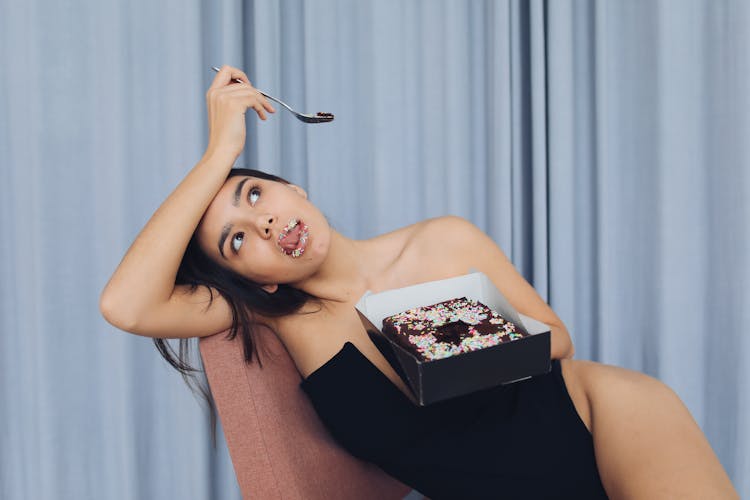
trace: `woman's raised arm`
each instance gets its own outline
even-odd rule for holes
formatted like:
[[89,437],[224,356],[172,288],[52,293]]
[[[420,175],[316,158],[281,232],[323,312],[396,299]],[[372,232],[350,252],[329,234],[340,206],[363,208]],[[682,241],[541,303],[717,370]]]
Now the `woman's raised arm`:
[[[178,268],[186,248],[203,214],[225,181],[232,166],[245,144],[245,111],[252,107],[261,119],[266,119],[265,111],[274,112],[273,108],[257,90],[253,88],[245,73],[225,65],[216,76],[206,94],[209,126],[209,141],[205,154],[155,212],[130,247],[101,294],[100,309],[106,320],[122,330],[145,336],[172,338],[210,335],[228,328],[232,320],[230,307],[218,293],[208,309],[209,291],[201,288],[190,294],[187,286],[176,286],[175,281]],[[248,83],[232,83],[234,77]]]

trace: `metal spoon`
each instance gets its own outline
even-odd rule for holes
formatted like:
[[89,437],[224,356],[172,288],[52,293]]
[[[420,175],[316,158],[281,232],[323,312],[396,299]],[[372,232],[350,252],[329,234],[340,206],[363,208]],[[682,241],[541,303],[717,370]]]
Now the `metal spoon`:
[[[300,120],[306,123],[323,123],[333,121],[334,115],[330,113],[319,112],[315,115],[311,114],[299,113],[282,101],[258,89],[256,89],[265,97],[281,105],[296,116]],[[235,78],[234,81],[238,83],[247,83]],[[219,72],[219,68],[211,66],[214,71]]]

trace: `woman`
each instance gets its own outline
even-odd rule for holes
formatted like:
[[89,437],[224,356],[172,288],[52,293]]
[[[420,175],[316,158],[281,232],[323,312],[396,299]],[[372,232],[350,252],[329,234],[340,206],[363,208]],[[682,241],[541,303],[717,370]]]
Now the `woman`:
[[[303,378],[303,385],[325,425],[351,452],[376,464],[429,497],[590,498],[607,496],[614,498],[738,498],[731,482],[689,412],[672,391],[656,379],[621,368],[572,359],[574,349],[565,326],[492,241],[469,222],[453,216],[427,220],[369,240],[355,241],[335,232],[300,187],[256,171],[230,171],[245,142],[245,111],[252,107],[262,120],[275,111],[240,70],[224,65],[207,91],[209,142],[205,155],[157,210],[131,246],[103,292],[100,307],[105,318],[119,329],[154,338],[181,338],[211,335],[234,327],[243,337],[248,362],[254,349],[250,333],[255,322],[270,325],[286,347]],[[415,405],[406,386],[370,340],[354,305],[367,289],[374,292],[464,274],[473,268],[485,273],[519,311],[551,325],[552,374],[424,407]],[[368,391],[341,392],[349,382]]]

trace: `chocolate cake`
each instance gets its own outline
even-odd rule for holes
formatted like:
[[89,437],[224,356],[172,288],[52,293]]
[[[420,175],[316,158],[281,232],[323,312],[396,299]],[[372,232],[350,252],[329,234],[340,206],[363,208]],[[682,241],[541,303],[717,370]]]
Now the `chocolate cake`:
[[506,320],[496,312],[478,301],[461,297],[428,306],[413,308],[383,319],[382,332],[390,337],[407,350],[425,361],[431,361],[512,341],[527,336],[513,323]]

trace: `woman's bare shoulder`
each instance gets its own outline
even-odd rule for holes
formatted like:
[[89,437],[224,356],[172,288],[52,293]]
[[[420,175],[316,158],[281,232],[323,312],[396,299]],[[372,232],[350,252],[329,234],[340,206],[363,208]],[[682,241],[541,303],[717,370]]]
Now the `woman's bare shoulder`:
[[497,274],[498,266],[505,264],[504,270],[507,274],[509,262],[504,253],[486,233],[470,221],[462,217],[451,215],[425,220],[412,235],[413,243],[419,254],[424,255],[425,261],[431,256],[430,265],[435,266],[439,264],[449,265],[460,268],[463,272],[467,272],[471,269],[481,271],[489,275]]
[[446,240],[456,241],[457,237],[465,236],[472,233],[481,232],[480,229],[468,220],[462,217],[453,215],[446,215],[427,219],[406,228],[411,228],[410,237],[413,238],[428,239],[437,238],[442,240]]
[[465,247],[484,234],[479,228],[466,219],[458,216],[448,215],[427,219],[409,227],[408,240],[404,248],[410,249],[421,255],[431,255],[455,258],[456,256],[460,256]]

